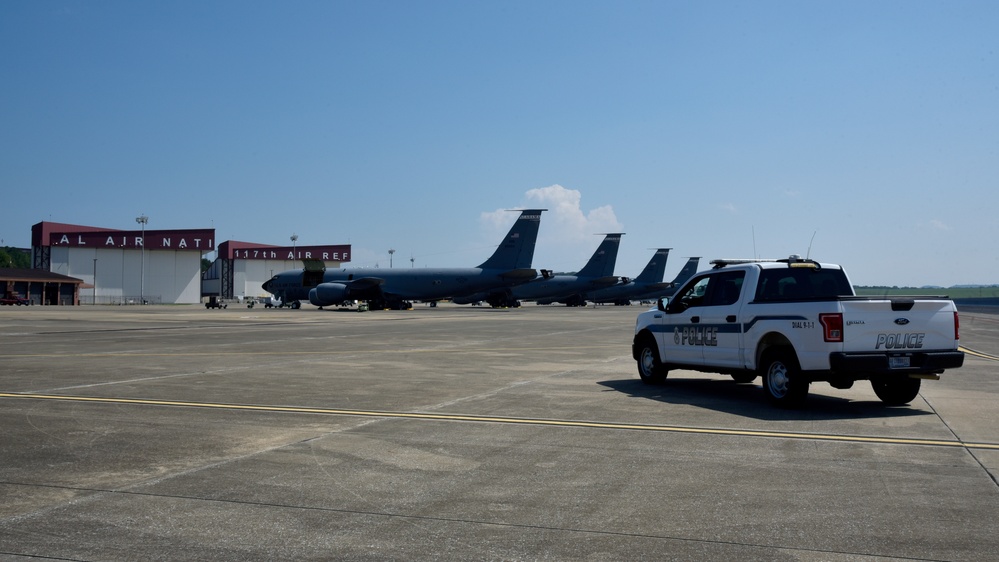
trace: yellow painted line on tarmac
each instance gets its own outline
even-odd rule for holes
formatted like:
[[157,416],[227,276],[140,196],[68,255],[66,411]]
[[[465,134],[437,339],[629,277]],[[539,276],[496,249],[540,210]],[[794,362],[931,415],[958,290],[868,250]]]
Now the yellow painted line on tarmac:
[[999,361],[999,356],[992,355],[977,351],[961,346],[959,350],[969,355],[976,357],[994,361]]
[[[0,355],[0,359],[9,358],[79,358],[92,357],[109,358],[164,357],[216,357],[239,356],[314,355],[372,354],[443,353],[490,352],[499,353],[533,351],[579,351],[579,346],[554,346],[534,347],[518,346],[506,348],[491,347],[487,348],[459,348],[437,349],[428,348],[412,349],[356,349],[309,351],[287,350],[253,351],[218,351],[163,353],[98,352],[88,353],[29,353],[24,354],[8,353]],[[587,349],[625,349],[619,344],[599,346],[587,346]],[[625,350],[630,356],[630,349]]]
[[[168,357],[218,357],[241,356],[318,355],[337,355],[367,353],[392,354],[423,353],[507,352],[514,351],[520,352],[529,351],[578,351],[578,346],[564,346],[560,347],[548,346],[535,348],[522,346],[512,348],[479,348],[421,349],[363,349],[308,351],[295,350],[239,351],[218,351],[167,353],[96,352],[92,353],[8,353],[0,355],[0,359],[9,358],[84,358],[88,357],[103,358]],[[961,346],[959,350],[971,356],[999,362],[999,356],[977,351]],[[620,344],[606,344],[608,345],[588,346],[587,349],[623,349]]]
[[0,393],[0,398],[25,399],[99,403],[162,406],[269,412],[386,418],[487,423],[621,430],[669,432],[673,433],[760,437],[783,439],[798,439],[818,441],[947,447],[990,450],[999,450],[999,444],[927,439],[879,437],[768,431],[613,423],[565,420],[516,418],[411,412],[399,412],[237,404],[75,396],[9,393]]

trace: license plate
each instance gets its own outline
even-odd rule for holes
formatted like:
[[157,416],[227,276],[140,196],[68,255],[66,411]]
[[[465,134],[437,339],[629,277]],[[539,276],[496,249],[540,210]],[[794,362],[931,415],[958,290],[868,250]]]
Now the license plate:
[[910,367],[910,356],[889,356],[889,367],[893,369],[904,368]]

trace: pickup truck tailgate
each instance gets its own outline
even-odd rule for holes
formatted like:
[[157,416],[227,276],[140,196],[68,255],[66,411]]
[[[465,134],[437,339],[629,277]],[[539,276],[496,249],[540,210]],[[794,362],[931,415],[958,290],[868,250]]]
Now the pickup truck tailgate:
[[910,298],[869,300],[847,300],[843,302],[843,352],[909,352],[919,350],[956,350],[958,346],[957,321],[954,305],[950,300]]
[[895,373],[939,373],[945,369],[959,367],[963,364],[964,354],[958,350],[958,321],[956,309],[951,301],[926,298],[898,298],[873,300],[849,299],[843,301],[843,351],[829,355],[832,371],[842,372]]

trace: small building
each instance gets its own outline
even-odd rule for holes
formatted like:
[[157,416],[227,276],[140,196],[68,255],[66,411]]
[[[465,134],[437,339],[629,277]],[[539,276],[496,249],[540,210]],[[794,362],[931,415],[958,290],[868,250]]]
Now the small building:
[[0,268],[0,296],[7,297],[19,296],[28,299],[33,304],[56,305],[77,305],[80,301],[80,288],[84,281],[71,277],[41,270],[28,269]]

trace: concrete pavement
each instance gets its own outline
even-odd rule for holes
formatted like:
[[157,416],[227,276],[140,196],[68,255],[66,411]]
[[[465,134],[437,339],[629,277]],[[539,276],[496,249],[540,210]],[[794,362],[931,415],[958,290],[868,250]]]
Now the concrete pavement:
[[867,559],[992,560],[999,551],[999,362],[999,315],[962,313],[962,344],[979,353],[937,381],[924,381],[920,397],[907,407],[885,408],[864,381],[846,391],[814,383],[806,409],[790,411],[769,407],[758,384],[741,386],[724,376],[673,370],[664,386],[642,385],[629,351],[637,307],[538,307],[504,310],[443,305],[404,311],[351,312],[230,307],[224,311],[184,305],[140,307],[26,307],[0,310],[0,556],[11,559],[124,560],[311,560],[623,560],[627,559],[850,560]]

